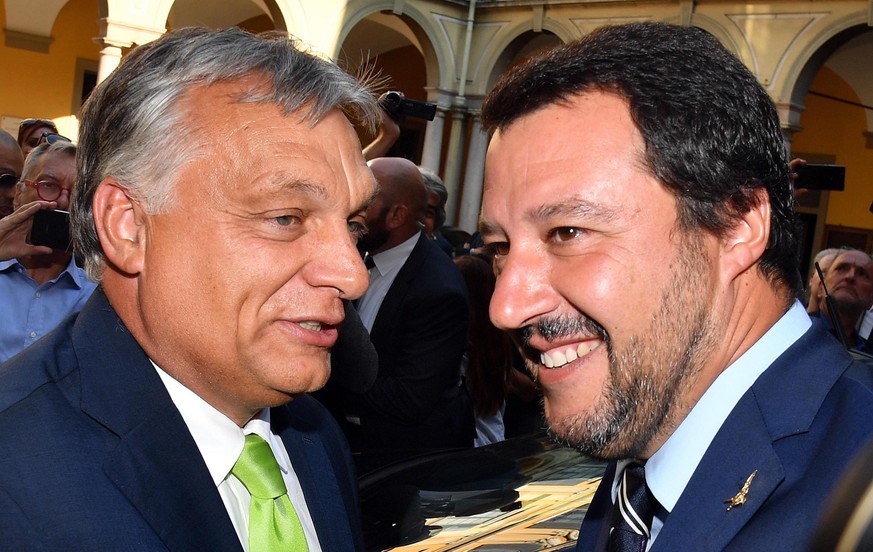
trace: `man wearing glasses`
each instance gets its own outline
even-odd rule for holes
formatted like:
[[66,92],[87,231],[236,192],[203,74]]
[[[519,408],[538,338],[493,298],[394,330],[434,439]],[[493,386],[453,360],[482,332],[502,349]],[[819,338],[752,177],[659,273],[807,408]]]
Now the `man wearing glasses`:
[[29,118],[19,122],[18,139],[18,143],[22,152],[25,157],[34,149],[44,141],[44,134],[57,135],[58,130],[54,122],[49,119]]
[[0,313],[0,362],[5,361],[43,336],[69,315],[79,311],[91,295],[96,286],[75,263],[70,251],[38,246],[30,246],[25,243],[26,231],[20,231],[40,209],[69,209],[71,192],[75,179],[75,160],[76,146],[68,141],[60,140],[53,144],[43,143],[36,147],[27,158],[20,179],[15,186],[13,206],[17,211],[4,221],[15,222],[19,231],[8,239],[17,242],[16,258],[5,259],[0,254],[0,302],[4,306]]
[[13,201],[15,190],[15,186],[19,179],[23,166],[23,155],[15,139],[7,131],[0,130],[0,219],[12,213],[13,207]]

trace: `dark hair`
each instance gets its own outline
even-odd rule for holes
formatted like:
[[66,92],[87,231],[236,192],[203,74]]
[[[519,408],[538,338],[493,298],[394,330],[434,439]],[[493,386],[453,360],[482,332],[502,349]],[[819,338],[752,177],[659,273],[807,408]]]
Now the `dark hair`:
[[627,100],[632,117],[644,140],[646,168],[676,196],[682,230],[705,230],[721,238],[735,222],[758,203],[761,189],[768,195],[771,211],[769,242],[758,267],[775,288],[781,283],[796,298],[803,288],[800,272],[793,190],[790,183],[787,153],[775,105],[751,72],[713,37],[701,29],[658,23],[639,23],[601,28],[578,40],[531,58],[504,75],[487,96],[482,109],[483,125],[491,132],[504,130],[517,120],[540,109],[591,91],[609,92]]
[[192,88],[222,82],[236,82],[263,76],[235,101],[270,103],[280,106],[286,115],[294,114],[314,125],[324,115],[337,108],[350,119],[373,127],[380,111],[374,95],[366,85],[333,63],[299,49],[295,41],[286,34],[273,32],[257,35],[235,28],[212,31],[202,28],[183,28],[166,34],[131,51],[115,71],[92,92],[83,109],[79,135],[79,154],[77,158],[77,184],[71,200],[71,222],[75,246],[91,279],[99,282],[104,260],[93,218],[92,203],[96,189],[104,179],[111,176],[123,185],[130,196],[143,203],[149,214],[166,212],[174,201],[174,171],[197,154],[206,138],[196,134],[198,128],[179,107],[180,101]]
[[470,308],[470,322],[468,332],[467,356],[469,361],[467,376],[467,385],[474,403],[474,409],[477,415],[482,416],[491,415],[500,408],[506,397],[509,374],[512,367],[512,358],[513,346],[507,334],[495,327],[489,317],[489,304],[495,288],[495,278],[490,264],[478,257],[465,255],[454,260],[465,281],[468,292]]

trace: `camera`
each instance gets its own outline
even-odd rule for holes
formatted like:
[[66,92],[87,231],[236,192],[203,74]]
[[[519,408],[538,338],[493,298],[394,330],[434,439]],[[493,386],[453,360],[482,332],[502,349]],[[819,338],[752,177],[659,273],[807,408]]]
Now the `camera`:
[[842,191],[845,187],[845,166],[829,164],[808,164],[797,167],[796,171],[798,176],[794,184],[795,188]]
[[45,209],[39,211],[34,214],[29,243],[33,245],[41,245],[51,247],[52,249],[72,252],[72,242],[70,234],[69,212],[61,210],[49,210]]
[[404,97],[402,93],[395,91],[389,91],[380,98],[381,107],[395,120],[400,120],[405,116],[419,118],[429,120],[433,120],[436,113],[436,105],[431,103],[408,99]]

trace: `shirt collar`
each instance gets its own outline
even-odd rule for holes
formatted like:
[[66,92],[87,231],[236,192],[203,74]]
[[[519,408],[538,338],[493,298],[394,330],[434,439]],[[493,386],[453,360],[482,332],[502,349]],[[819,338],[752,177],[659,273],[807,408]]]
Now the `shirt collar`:
[[0,261],[0,272],[4,272],[20,264],[16,258]]
[[376,268],[383,277],[394,270],[398,270],[405,262],[414,248],[422,232],[418,231],[408,239],[400,244],[392,248],[373,255],[372,256]]
[[[228,476],[243,450],[245,435],[255,432],[269,443],[273,440],[270,429],[270,409],[263,409],[242,428],[238,426],[231,420],[191,390],[160,368],[151,361],[186,424],[202,456],[216,487]],[[281,466],[283,471],[287,471],[287,466]]]
[[77,287],[81,289],[89,280],[86,275],[84,270],[77,265],[75,261],[75,257],[71,256],[70,260],[64,272],[68,273],[71,278]]
[[[64,270],[55,278],[50,281],[56,282],[62,278],[64,274],[68,274],[70,278],[77,288],[82,289],[89,281],[83,270],[75,264],[75,258],[71,256],[70,260]],[[8,259],[10,260],[0,261],[0,272],[4,272],[19,266],[26,270],[26,267],[16,259]]]
[[668,512],[672,511],[703,456],[717,433],[739,400],[751,387],[758,378],[774,361],[809,329],[811,322],[801,302],[796,302],[758,341],[722,372],[660,449],[646,463],[646,481],[658,501]]

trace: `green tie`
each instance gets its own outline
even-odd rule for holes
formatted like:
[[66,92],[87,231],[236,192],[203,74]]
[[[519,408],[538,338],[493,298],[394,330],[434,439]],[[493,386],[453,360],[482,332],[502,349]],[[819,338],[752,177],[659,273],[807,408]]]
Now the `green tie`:
[[304,552],[308,550],[302,526],[289,498],[278,464],[268,443],[256,434],[246,435],[243,452],[231,471],[243,484],[252,496],[251,500],[249,520],[249,552],[260,552],[285,551]]

